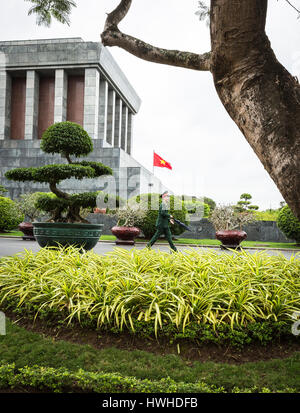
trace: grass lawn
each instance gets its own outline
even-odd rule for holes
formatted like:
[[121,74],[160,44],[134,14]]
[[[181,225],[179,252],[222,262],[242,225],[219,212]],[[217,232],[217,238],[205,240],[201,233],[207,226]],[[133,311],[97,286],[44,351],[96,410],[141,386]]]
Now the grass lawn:
[[21,231],[8,231],[10,232],[0,233],[1,238],[2,237],[13,236],[20,236],[20,237],[24,235]]
[[[58,368],[62,367],[72,371],[80,369],[91,372],[119,373],[124,376],[140,379],[158,380],[168,377],[177,382],[192,383],[202,381],[209,385],[223,386],[226,391],[230,392],[235,387],[242,389],[255,387],[259,390],[267,388],[273,391],[288,389],[300,390],[300,352],[295,352],[287,358],[237,364],[218,363],[209,361],[205,362],[187,360],[177,355],[171,354],[161,355],[139,350],[123,350],[113,347],[100,349],[88,344],[78,344],[67,341],[57,340],[53,337],[30,331],[18,326],[7,318],[7,334],[0,337],[0,358],[1,364],[14,362],[17,368],[36,365]],[[101,335],[98,342],[101,343]]]

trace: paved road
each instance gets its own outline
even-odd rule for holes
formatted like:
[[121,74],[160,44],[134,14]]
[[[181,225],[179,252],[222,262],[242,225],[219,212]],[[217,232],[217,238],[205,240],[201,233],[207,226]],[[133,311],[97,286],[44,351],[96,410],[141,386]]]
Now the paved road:
[[[21,252],[25,249],[35,252],[39,251],[40,247],[37,242],[33,241],[25,241],[21,239],[13,238],[0,238],[0,257],[17,254]],[[95,248],[94,247],[94,252],[98,254],[105,254],[111,251],[116,247],[115,243],[111,242],[99,242]],[[219,253],[232,253],[230,252],[225,252],[217,248],[194,247],[184,246],[177,246],[178,250],[182,251],[186,250],[190,248],[196,249],[200,252],[211,250],[215,251]],[[273,255],[282,254],[289,259],[292,255],[295,255],[295,251],[285,251],[267,250],[268,255]],[[152,249],[168,252],[170,251],[168,245],[155,244]],[[145,248],[145,244],[141,243],[136,243],[134,248],[139,249]],[[129,250],[133,248],[132,246],[122,246],[122,248]],[[253,249],[246,249],[247,252],[253,253],[257,251]],[[300,259],[300,254],[298,254],[298,258]]]

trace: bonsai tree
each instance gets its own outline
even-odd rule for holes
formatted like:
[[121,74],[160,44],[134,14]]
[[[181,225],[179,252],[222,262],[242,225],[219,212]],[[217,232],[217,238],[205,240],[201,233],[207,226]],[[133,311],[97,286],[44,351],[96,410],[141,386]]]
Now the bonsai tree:
[[208,211],[206,206],[204,206],[204,217],[207,218],[212,212],[215,208],[216,206],[216,202],[212,199],[208,197],[204,196],[199,198],[195,196],[182,195],[182,200],[185,202],[191,202],[191,201],[196,203],[199,202],[203,203],[209,207],[209,209]]
[[235,209],[237,212],[241,212],[254,211],[258,210],[260,208],[256,205],[252,205],[251,202],[252,197],[251,195],[247,193],[243,193],[242,195],[241,193],[240,199],[235,207]]
[[41,140],[41,149],[46,153],[54,154],[57,153],[67,160],[67,163],[49,165],[33,168],[17,168],[6,172],[5,176],[9,179],[22,182],[29,181],[49,184],[51,194],[46,193],[40,196],[36,203],[37,208],[51,214],[50,222],[66,222],[71,223],[80,222],[87,223],[88,221],[80,215],[80,208],[94,208],[96,205],[96,199],[99,192],[89,192],[77,194],[69,194],[58,188],[58,184],[65,179],[74,178],[80,180],[88,178],[93,178],[112,174],[112,169],[106,166],[101,163],[89,161],[74,162],[71,158],[72,156],[79,157],[88,155],[93,149],[92,140],[86,131],[79,125],[69,121],[56,123],[49,127],[44,133]]
[[243,226],[250,223],[254,221],[254,217],[252,213],[248,211],[244,212],[237,212],[234,206],[230,205],[224,205],[220,206],[217,206],[212,213],[209,220],[213,225],[216,231],[225,230],[233,230],[238,229],[242,230]]

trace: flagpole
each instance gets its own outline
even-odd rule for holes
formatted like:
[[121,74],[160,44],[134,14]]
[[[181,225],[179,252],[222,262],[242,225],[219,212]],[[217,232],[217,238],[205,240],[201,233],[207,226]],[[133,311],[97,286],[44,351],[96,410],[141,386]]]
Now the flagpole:
[[153,168],[152,166],[153,171],[152,172],[154,176],[154,154],[155,152],[153,148],[153,156],[152,160]]

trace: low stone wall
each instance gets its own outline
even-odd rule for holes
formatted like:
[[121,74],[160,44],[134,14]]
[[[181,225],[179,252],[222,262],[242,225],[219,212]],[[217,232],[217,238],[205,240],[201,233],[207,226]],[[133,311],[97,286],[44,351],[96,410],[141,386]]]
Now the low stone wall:
[[[279,229],[275,221],[257,221],[244,227],[244,229],[247,233],[247,240],[251,241],[270,242],[279,242],[283,243],[294,242],[294,240],[288,239]],[[215,231],[213,225],[205,218],[198,221],[193,221],[188,225],[193,231],[186,231],[180,235],[181,238],[198,239],[215,239]],[[110,230],[116,223],[116,218],[100,214],[90,214],[87,219],[92,223],[99,223],[104,224],[102,235],[112,235]]]
[[87,218],[86,218],[90,223],[97,224],[103,224],[104,226],[102,232],[103,235],[112,235],[112,234],[110,230],[115,224],[116,226],[117,219],[114,217],[97,213],[92,213],[94,214],[89,214]]
[[[278,227],[276,221],[255,221],[255,222],[245,226],[243,229],[247,234],[247,240],[250,241],[273,242],[278,242],[285,243],[292,242],[295,240],[288,239],[281,231]],[[194,232],[185,231],[181,236],[183,238],[208,239],[215,239],[215,230],[212,224],[206,219],[201,219],[203,220],[192,222],[188,225]]]

